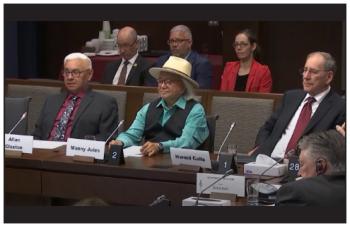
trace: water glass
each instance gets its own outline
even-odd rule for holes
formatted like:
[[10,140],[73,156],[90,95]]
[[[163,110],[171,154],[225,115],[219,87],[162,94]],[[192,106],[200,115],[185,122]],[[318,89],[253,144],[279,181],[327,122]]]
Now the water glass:
[[247,205],[250,206],[258,206],[258,194],[259,196],[258,187],[259,179],[255,178],[248,178],[250,179],[246,179],[246,185],[247,201]]

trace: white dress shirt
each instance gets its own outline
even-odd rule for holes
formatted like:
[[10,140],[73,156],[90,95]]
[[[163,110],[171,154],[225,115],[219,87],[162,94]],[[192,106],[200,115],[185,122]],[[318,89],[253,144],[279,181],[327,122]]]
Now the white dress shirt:
[[[307,101],[307,98],[311,96],[307,93],[306,95],[301,103],[295,113],[281,137],[275,146],[275,147],[271,155],[272,158],[282,158],[284,155],[287,148],[287,146],[292,136],[299,117],[299,116],[304,105]],[[320,93],[313,97],[317,100],[316,101],[312,103],[312,111],[311,118],[313,115],[324,98],[329,92],[330,91],[330,87],[329,86],[326,90]]]
[[[125,84],[127,80],[130,72],[138,56],[138,53],[136,53],[132,58],[128,60],[129,62],[127,66],[127,72],[125,80]],[[118,83],[121,72],[124,65],[125,59],[122,59],[121,63],[118,68],[118,70],[117,70],[114,78],[112,84],[117,85]]]

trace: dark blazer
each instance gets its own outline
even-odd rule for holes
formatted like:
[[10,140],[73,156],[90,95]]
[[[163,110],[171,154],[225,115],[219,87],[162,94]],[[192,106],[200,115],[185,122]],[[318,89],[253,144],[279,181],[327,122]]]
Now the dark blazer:
[[[151,77],[148,71],[148,70],[151,66],[151,65],[146,59],[139,55],[138,56],[127,77],[126,85],[137,86],[143,86],[145,78],[150,77]],[[101,83],[108,84],[112,84],[113,80],[118,69],[123,59],[119,59],[119,60],[112,62],[108,64],[107,65],[103,74]]]
[[[199,88],[205,89],[209,89],[211,88],[212,76],[212,66],[208,59],[200,55],[196,52],[195,51],[191,51],[187,59],[191,64],[192,66],[191,78],[196,81],[199,85]],[[162,56],[156,61],[155,67],[162,67],[171,55],[171,53],[167,54]],[[151,79],[146,81],[145,84],[147,86],[157,86],[157,81],[153,78]]]
[[276,206],[325,206],[342,207],[346,208],[346,179],[345,172],[340,172],[334,175],[322,175],[303,179],[288,183],[282,186],[277,192],[276,201]]
[[[106,140],[116,127],[118,123],[118,106],[116,100],[112,97],[96,92],[89,90],[82,99],[74,119],[72,127],[71,138],[83,139],[87,135],[95,135],[97,140]],[[41,111],[41,113],[34,130],[33,135],[35,139],[47,140],[49,137],[56,117],[67,95],[67,91],[64,91],[59,94],[52,95],[47,98]]]
[[[256,154],[261,154],[271,155],[272,151],[284,132],[294,114],[306,95],[306,92],[302,90],[293,90],[285,93],[281,104],[279,107],[265,123],[260,129],[256,137],[255,146],[259,146],[255,153]],[[346,110],[345,107],[345,100],[338,95],[338,94],[331,90],[322,101],[303,132],[303,136],[314,132],[334,129],[336,125],[344,123]]]
[[[271,73],[267,65],[263,65],[258,62],[253,60],[245,88],[245,92],[271,92],[272,88],[272,82]],[[227,62],[225,66],[224,71],[221,77],[221,85],[220,90],[225,91],[234,91],[237,77],[240,66],[240,61],[236,61],[232,62]]]

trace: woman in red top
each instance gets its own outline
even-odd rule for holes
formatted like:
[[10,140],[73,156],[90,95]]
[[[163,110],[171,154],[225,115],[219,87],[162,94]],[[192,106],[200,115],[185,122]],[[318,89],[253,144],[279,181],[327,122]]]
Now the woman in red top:
[[221,77],[221,86],[220,90],[225,91],[235,91],[258,92],[271,92],[272,86],[272,80],[270,71],[268,66],[261,64],[254,59],[254,54],[257,48],[257,44],[256,39],[251,30],[245,29],[237,34],[235,37],[235,40],[233,44],[234,49],[239,61],[227,62],[225,66],[224,71]]

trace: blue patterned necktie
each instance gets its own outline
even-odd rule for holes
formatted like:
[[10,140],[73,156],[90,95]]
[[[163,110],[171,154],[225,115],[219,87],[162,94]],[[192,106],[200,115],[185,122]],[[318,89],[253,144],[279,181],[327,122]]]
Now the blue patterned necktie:
[[52,140],[57,141],[64,141],[65,134],[67,126],[68,121],[70,116],[73,111],[73,110],[78,98],[77,96],[73,96],[69,102],[64,112],[63,113],[61,118],[55,130],[55,134]]

